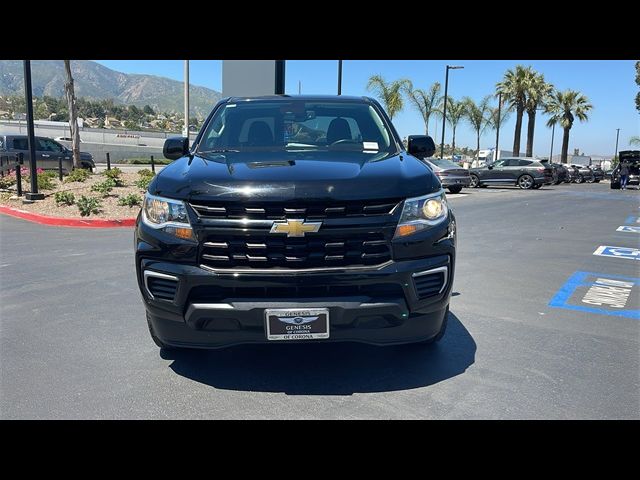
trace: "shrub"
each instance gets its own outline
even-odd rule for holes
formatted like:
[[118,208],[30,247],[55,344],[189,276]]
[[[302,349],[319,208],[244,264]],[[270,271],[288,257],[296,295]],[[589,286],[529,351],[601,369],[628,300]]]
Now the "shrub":
[[137,187],[144,191],[146,191],[153,177],[141,177],[140,179],[134,182]]
[[137,172],[140,177],[143,178],[153,178],[153,177],[155,174],[149,169],[142,169]]
[[75,203],[75,196],[73,193],[64,191],[54,193],[55,202],[58,207],[62,204],[70,206]]
[[81,216],[88,216],[93,213],[94,214],[98,213],[101,206],[101,200],[95,197],[87,197],[83,195],[78,199],[76,203],[80,212]]
[[[55,171],[52,176],[49,172],[43,172],[41,173],[37,173],[37,185],[39,190],[50,190],[56,187],[53,182],[53,178],[55,178]],[[30,176],[28,175],[23,177],[24,181],[30,184]]]
[[138,206],[141,204],[142,200],[141,196],[137,194],[130,194],[120,198],[118,201],[118,205],[123,206],[127,206],[131,207]]
[[14,174],[14,176],[8,175],[3,176],[5,177],[0,177],[0,189],[7,189],[16,184],[16,178]]
[[48,171],[37,171],[37,175],[40,177],[41,176],[45,178],[53,179],[59,176],[57,171],[50,170],[46,170]]
[[71,182],[84,182],[89,178],[91,174],[89,170],[76,168],[66,177],[65,181],[66,183]]
[[104,181],[94,184],[91,188],[91,190],[99,193],[104,197],[108,196],[111,191],[116,185],[116,181],[111,178],[109,178]]
[[114,186],[124,186],[124,184],[120,176],[123,172],[118,168],[117,167],[109,170],[105,170],[102,174],[114,182]]

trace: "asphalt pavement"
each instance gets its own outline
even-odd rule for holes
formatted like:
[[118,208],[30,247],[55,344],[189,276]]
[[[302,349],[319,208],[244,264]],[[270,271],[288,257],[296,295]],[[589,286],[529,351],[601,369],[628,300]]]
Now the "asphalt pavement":
[[640,223],[640,196],[638,190],[614,191],[606,184],[548,186],[531,192],[512,188],[467,189],[449,198],[458,219],[458,258],[448,331],[442,342],[431,348],[413,346],[373,347],[356,344],[315,344],[242,346],[216,351],[191,351],[161,354],[148,335],[143,307],[135,280],[132,229],[83,229],[46,227],[0,215],[0,419],[82,418],[144,418],[277,419],[338,418],[406,419],[427,418],[640,419],[640,250]]

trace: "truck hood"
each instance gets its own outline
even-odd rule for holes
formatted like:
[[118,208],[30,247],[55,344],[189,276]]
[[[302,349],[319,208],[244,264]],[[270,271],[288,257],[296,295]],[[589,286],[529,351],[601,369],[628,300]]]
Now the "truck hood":
[[363,199],[406,198],[424,195],[441,189],[440,182],[426,165],[414,157],[404,153],[392,156],[387,153],[339,152],[291,152],[229,153],[204,156],[183,157],[164,168],[150,184],[149,191],[156,195],[185,200],[203,200],[216,201],[251,200],[277,201],[298,200],[354,200]]

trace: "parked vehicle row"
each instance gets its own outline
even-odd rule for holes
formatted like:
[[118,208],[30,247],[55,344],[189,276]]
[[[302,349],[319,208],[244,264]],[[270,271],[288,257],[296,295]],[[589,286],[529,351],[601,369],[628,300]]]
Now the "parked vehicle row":
[[635,185],[640,187],[640,150],[631,150],[627,151],[619,151],[619,164],[613,170],[611,174],[611,189],[621,189],[621,181],[620,170],[623,163],[626,163],[629,171],[628,176],[627,185]]
[[[72,151],[57,141],[50,138],[35,136],[36,150],[36,163],[38,167],[47,170],[57,170],[59,166],[59,160],[62,159],[62,166],[63,172],[68,173],[73,170],[73,156]],[[6,135],[0,134],[0,154],[8,154],[12,155],[23,153],[24,157],[24,165],[29,167],[29,152],[27,135]],[[92,170],[96,166],[91,153],[81,152],[81,168]]]

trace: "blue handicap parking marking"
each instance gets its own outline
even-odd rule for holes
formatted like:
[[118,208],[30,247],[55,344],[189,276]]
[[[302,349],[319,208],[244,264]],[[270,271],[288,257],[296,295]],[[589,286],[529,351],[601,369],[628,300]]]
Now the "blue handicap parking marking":
[[632,215],[626,218],[625,223],[629,224],[630,223],[634,223],[636,219],[636,217]]
[[640,226],[635,226],[625,225],[623,226],[619,226],[616,230],[616,231],[625,232],[640,233]]
[[577,271],[572,275],[551,300],[548,305],[552,307],[635,319],[640,321],[640,278],[630,277],[583,271]]
[[636,260],[640,260],[640,249],[628,247],[623,247],[601,245],[593,253],[593,255],[625,259]]

